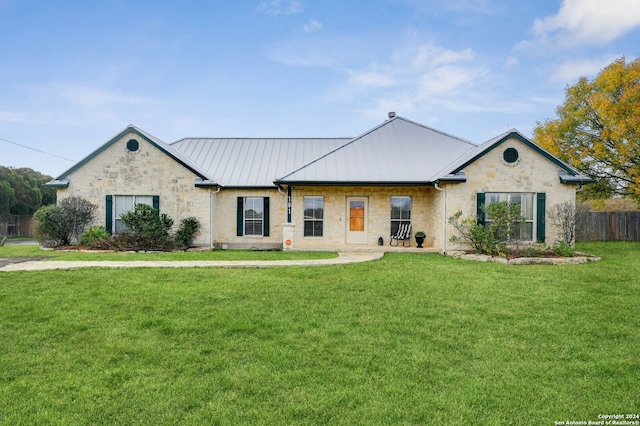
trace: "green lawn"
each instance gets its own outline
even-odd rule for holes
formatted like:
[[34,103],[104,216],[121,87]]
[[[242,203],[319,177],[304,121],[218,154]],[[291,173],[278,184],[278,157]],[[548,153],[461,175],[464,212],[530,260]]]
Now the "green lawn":
[[126,252],[75,251],[42,250],[39,246],[6,246],[0,248],[0,258],[17,257],[48,257],[44,260],[95,261],[138,261],[142,260],[157,261],[193,261],[210,260],[215,261],[244,260],[287,260],[336,258],[338,254],[331,252],[295,252],[248,250],[220,250],[196,252],[151,252],[147,253],[141,252],[136,253]]
[[517,266],[470,262],[433,255],[389,254],[379,261],[352,265],[305,268],[241,269],[86,269],[67,271],[0,273],[0,424],[359,424],[552,425],[556,421],[598,420],[598,414],[638,413],[640,403],[640,243],[593,243],[580,245],[579,249],[602,256],[602,262],[568,266]]

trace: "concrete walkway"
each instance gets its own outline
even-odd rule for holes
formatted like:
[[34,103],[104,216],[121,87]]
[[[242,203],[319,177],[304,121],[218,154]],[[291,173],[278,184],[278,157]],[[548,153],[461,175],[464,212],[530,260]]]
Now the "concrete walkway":
[[384,251],[365,251],[361,252],[339,252],[337,258],[312,260],[287,260],[265,261],[27,261],[16,263],[10,263],[0,267],[0,272],[25,271],[66,270],[90,267],[107,268],[138,268],[142,267],[179,268],[208,267],[231,268],[263,268],[289,266],[316,266],[339,265],[371,261],[380,259],[384,255]]

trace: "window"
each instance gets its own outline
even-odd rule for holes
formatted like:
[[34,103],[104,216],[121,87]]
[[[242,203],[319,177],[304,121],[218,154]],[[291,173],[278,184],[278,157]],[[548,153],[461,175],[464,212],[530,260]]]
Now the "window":
[[139,195],[106,195],[106,229],[112,233],[116,233],[126,228],[121,221],[121,216],[128,212],[133,210],[137,204],[145,204],[153,207],[154,209],[159,210],[159,196]]
[[269,197],[238,197],[237,202],[237,236],[269,236]]
[[[486,193],[485,205],[497,202],[506,202],[515,204],[520,207],[520,215],[524,217],[524,222],[518,224],[516,229],[511,230],[511,238],[516,240],[529,241],[533,241],[534,217],[534,193]],[[490,216],[485,211],[485,224],[488,228],[492,221]]]
[[405,196],[399,196],[395,197],[391,197],[391,235],[396,235],[400,225],[405,223],[410,224],[411,222],[411,215],[412,201],[411,197]]
[[244,212],[244,235],[262,235],[263,223],[263,199],[260,197],[248,197],[245,199]]
[[511,147],[506,149],[503,153],[503,159],[508,163],[514,163],[518,160],[519,156],[519,155],[518,151],[514,148]]
[[304,237],[319,237],[323,236],[324,196],[304,196]]

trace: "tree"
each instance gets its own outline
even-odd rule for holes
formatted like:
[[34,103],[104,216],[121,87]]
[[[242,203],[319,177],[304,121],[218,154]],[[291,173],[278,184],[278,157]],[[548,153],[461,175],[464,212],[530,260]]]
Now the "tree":
[[43,188],[42,185],[52,179],[52,178],[29,168],[16,168],[0,166],[0,217],[5,217],[11,214],[20,215],[31,215],[43,205],[55,204],[56,200],[56,194],[54,189],[50,188]]
[[604,68],[592,81],[583,76],[572,86],[566,87],[564,104],[557,108],[557,119],[538,122],[534,132],[534,140],[537,144],[597,181],[594,185],[589,185],[579,193],[582,198],[609,198],[615,195],[627,196],[635,199],[640,205],[640,58],[627,63],[623,56]]
[[15,196],[15,192],[9,183],[10,182],[0,180],[0,224],[11,214],[11,207],[16,204]]
[[558,230],[559,241],[569,246],[573,246],[575,243],[575,238],[577,214],[578,212],[575,203],[571,201],[566,201],[562,203],[554,205],[550,210],[548,215],[551,222]]

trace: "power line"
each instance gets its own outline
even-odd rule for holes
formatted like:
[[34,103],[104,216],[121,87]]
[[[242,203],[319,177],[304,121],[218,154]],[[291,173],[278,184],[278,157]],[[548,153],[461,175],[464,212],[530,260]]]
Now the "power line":
[[55,157],[75,163],[77,161],[71,159],[53,154],[34,148],[21,144],[5,139],[0,137],[0,141],[3,141],[23,148],[38,152],[47,155]]

